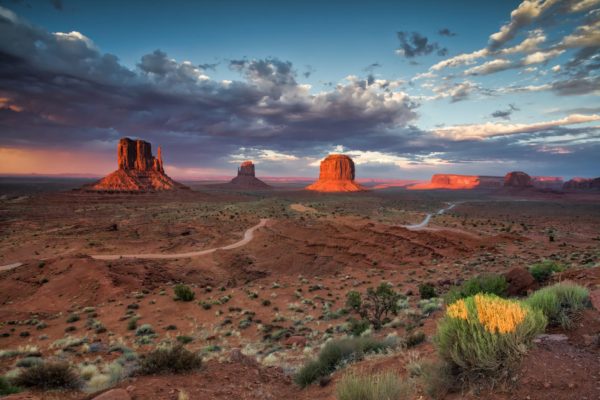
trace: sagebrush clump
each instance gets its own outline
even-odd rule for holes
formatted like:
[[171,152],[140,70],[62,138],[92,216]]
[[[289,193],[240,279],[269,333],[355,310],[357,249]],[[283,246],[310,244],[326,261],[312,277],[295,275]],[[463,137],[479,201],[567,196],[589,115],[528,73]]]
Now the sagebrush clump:
[[42,390],[59,389],[77,389],[81,387],[81,381],[77,373],[71,367],[67,362],[44,362],[22,370],[13,381],[16,386],[28,388],[33,388]]
[[195,296],[195,294],[191,288],[189,286],[181,284],[179,284],[174,287],[175,299],[181,301],[190,301],[194,300]]
[[362,374],[355,372],[345,374],[336,386],[336,400],[401,400],[411,398],[414,391],[414,387],[412,382],[403,380],[395,374],[391,372],[387,372],[372,374]]
[[551,326],[560,326],[565,329],[572,328],[574,321],[581,312],[584,309],[590,304],[589,290],[583,287],[569,282],[563,282],[538,290],[531,295],[526,302],[533,308],[539,310],[547,317],[548,321]]
[[434,339],[438,352],[442,359],[454,366],[463,375],[467,377],[474,377],[482,375],[504,375],[526,351],[535,336],[544,331],[547,321],[542,312],[520,301],[503,299],[495,295],[481,294],[477,295],[456,301],[447,307],[446,314],[439,324],[437,332]]
[[186,349],[179,344],[174,346],[158,348],[145,355],[141,363],[139,373],[144,374],[181,373],[196,370],[200,368],[202,364],[202,359],[200,355]]

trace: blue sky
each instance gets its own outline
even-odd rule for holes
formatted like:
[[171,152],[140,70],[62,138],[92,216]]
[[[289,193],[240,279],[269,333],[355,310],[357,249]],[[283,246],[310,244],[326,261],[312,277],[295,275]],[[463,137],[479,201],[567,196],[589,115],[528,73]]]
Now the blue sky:
[[91,154],[99,161],[91,169],[76,158],[46,173],[102,173],[113,168],[115,142],[121,136],[137,136],[163,146],[171,173],[186,177],[228,173],[242,158],[254,158],[262,175],[314,175],[320,159],[330,151],[344,151],[356,158],[359,177],[424,178],[436,172],[498,174],[521,168],[535,175],[600,176],[597,160],[600,114],[598,64],[600,6],[597,0],[495,1],[368,1],[270,1],[59,1],[3,0],[0,15],[4,20],[0,51],[15,58],[1,59],[0,154],[8,160],[19,157],[30,160],[0,172],[38,172],[52,152]]

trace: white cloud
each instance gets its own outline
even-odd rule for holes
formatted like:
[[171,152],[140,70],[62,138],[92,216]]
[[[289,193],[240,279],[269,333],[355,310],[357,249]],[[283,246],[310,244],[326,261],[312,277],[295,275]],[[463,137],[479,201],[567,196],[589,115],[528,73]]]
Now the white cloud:
[[486,49],[481,49],[471,53],[467,53],[461,54],[456,56],[439,62],[431,67],[430,66],[430,70],[434,71],[438,71],[445,68],[472,64],[478,59],[487,56],[490,52]]
[[496,72],[512,68],[514,65],[510,60],[502,59],[496,59],[484,63],[478,66],[470,68],[464,71],[464,75],[485,75]]
[[555,50],[543,51],[539,51],[531,54],[525,57],[523,61],[523,65],[528,65],[545,62],[552,58],[556,57],[564,52],[564,50],[554,49]]
[[283,161],[294,161],[299,159],[298,157],[293,155],[275,151],[268,149],[246,148],[243,147],[239,149],[239,153],[230,155],[230,163],[238,163],[246,160],[278,162]]
[[483,124],[473,124],[452,126],[440,128],[433,131],[435,135],[453,140],[481,140],[489,137],[536,132],[560,126],[577,124],[600,121],[600,114],[587,115],[581,114],[573,114],[561,119],[529,124],[501,123],[488,122]]

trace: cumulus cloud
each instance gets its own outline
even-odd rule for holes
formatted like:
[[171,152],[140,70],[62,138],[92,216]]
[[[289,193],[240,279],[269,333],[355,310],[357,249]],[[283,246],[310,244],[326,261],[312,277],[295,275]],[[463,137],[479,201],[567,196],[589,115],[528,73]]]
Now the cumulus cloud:
[[453,33],[449,28],[443,28],[439,30],[438,33],[440,36],[444,36],[453,37],[457,35],[454,31]]
[[417,56],[429,55],[435,51],[438,55],[443,56],[447,54],[447,49],[441,46],[436,42],[431,42],[428,38],[417,32],[407,32],[401,31],[396,33],[400,43],[400,47],[397,51],[397,54],[404,56],[408,58],[413,58]]
[[515,65],[510,60],[502,59],[496,59],[484,63],[478,66],[467,69],[464,73],[466,75],[485,75],[509,69],[514,68]]
[[230,60],[229,68],[240,73],[240,80],[216,81],[206,73],[207,67],[188,61],[178,61],[159,49],[143,56],[133,70],[123,66],[116,56],[102,52],[90,39],[80,32],[52,33],[31,25],[8,10],[0,7],[0,98],[4,99],[0,108],[0,146],[77,146],[92,142],[109,144],[101,148],[111,149],[118,137],[126,135],[143,137],[157,144],[163,144],[167,155],[178,153],[178,164],[209,163],[235,153],[240,147],[264,149],[263,155],[273,160],[299,146],[307,152],[341,141],[364,149],[400,140],[395,134],[416,119],[418,103],[402,89],[403,81],[351,76],[326,90],[314,93],[310,86],[299,82],[299,74],[291,62],[275,58]]
[[492,137],[536,132],[567,125],[579,124],[600,121],[600,115],[596,114],[589,115],[577,114],[573,114],[561,119],[535,123],[527,124],[492,123],[460,125],[439,128],[433,131],[435,135],[453,140],[480,140]]

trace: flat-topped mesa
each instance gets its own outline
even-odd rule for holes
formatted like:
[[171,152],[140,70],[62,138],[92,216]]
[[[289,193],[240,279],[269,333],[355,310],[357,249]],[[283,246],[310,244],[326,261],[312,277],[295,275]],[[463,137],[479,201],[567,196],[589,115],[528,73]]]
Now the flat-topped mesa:
[[533,181],[531,177],[524,172],[520,171],[514,171],[506,174],[504,178],[504,187],[522,188],[533,187]]
[[237,176],[248,176],[255,177],[255,167],[252,161],[244,161],[240,166],[238,169],[238,173]]
[[596,178],[586,178],[576,177],[564,183],[563,188],[565,190],[600,190],[600,177]]
[[161,147],[158,147],[156,158],[152,155],[151,144],[142,140],[134,140],[127,138],[123,138],[119,140],[117,151],[118,165],[118,169],[94,184],[84,186],[83,190],[92,191],[125,192],[141,192],[162,191],[180,189],[188,189],[186,186],[174,181],[164,173]]
[[362,191],[366,189],[354,181],[355,177],[355,165],[351,158],[345,155],[339,154],[333,154],[326,157],[320,164],[320,172],[318,181],[306,187],[305,189],[323,192],[347,192]]
[[408,189],[413,190],[443,189],[456,190],[479,189],[489,189],[502,187],[503,181],[503,177],[493,176],[467,175],[451,174],[434,174],[432,177],[430,182],[417,184],[408,187]]

